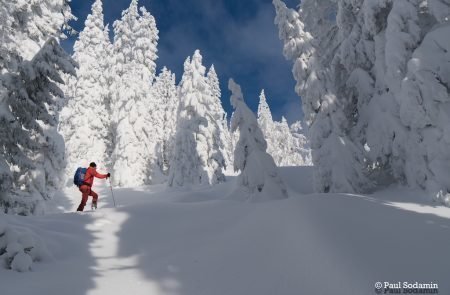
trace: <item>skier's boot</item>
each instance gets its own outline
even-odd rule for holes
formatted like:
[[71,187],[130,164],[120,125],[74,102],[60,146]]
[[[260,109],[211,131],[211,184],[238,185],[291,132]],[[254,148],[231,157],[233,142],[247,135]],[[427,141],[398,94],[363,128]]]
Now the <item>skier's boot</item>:
[[95,201],[93,201],[91,205],[91,209],[94,210],[98,209],[97,208],[97,202]]

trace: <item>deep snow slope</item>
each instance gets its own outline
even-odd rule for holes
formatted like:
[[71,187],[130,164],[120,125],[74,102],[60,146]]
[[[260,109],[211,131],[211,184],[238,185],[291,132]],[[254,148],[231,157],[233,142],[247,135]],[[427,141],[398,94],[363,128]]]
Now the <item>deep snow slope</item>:
[[113,209],[109,188],[100,186],[100,207],[97,212],[73,213],[79,199],[78,193],[71,188],[60,197],[59,209],[65,208],[68,212],[39,217],[5,217],[10,224],[28,227],[47,241],[48,250],[53,254],[52,260],[35,263],[32,271],[24,274],[0,269],[0,295],[51,294],[77,295],[86,294],[118,294],[229,295],[368,294],[375,294],[374,285],[376,281],[439,283],[439,294],[450,294],[450,209],[428,201],[417,192],[397,189],[392,189],[369,196],[337,194],[311,194],[310,168],[283,168],[282,175],[290,188],[290,199],[259,203],[249,203],[226,200],[233,190],[229,182],[215,187],[166,191],[165,187],[158,186],[135,189],[118,189],[114,191],[119,208]]

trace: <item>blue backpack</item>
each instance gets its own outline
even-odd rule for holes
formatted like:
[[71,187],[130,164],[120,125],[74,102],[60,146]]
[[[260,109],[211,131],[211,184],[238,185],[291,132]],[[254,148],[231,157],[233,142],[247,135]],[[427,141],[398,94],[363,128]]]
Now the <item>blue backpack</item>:
[[83,184],[85,176],[87,169],[88,168],[84,168],[78,167],[76,171],[74,177],[74,181],[73,181],[75,185],[79,187]]

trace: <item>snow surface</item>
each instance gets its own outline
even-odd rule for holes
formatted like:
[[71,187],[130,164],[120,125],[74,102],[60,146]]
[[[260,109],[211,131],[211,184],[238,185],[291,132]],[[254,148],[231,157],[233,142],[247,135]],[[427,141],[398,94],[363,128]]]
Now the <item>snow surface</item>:
[[378,281],[414,281],[439,283],[439,294],[448,294],[450,290],[448,248],[450,244],[450,209],[429,201],[421,192],[392,188],[370,195],[342,194],[312,194],[311,167],[280,168],[280,173],[289,190],[289,199],[256,203],[232,201],[229,195],[233,191],[235,178],[229,177],[227,182],[211,187],[172,189],[168,190],[162,185],[132,189],[115,189],[114,193],[118,207],[113,209],[109,186],[102,187],[100,180],[95,188],[100,194],[99,209],[95,212],[73,213],[81,197],[75,189],[68,189],[58,197],[52,215],[33,217],[0,215],[0,220],[13,227],[27,227],[44,240],[52,257],[33,264],[31,272],[21,273],[0,268],[1,294],[14,295],[33,294],[37,295],[58,294],[73,295],[90,294],[181,294],[186,295],[255,294],[374,294],[374,283]]

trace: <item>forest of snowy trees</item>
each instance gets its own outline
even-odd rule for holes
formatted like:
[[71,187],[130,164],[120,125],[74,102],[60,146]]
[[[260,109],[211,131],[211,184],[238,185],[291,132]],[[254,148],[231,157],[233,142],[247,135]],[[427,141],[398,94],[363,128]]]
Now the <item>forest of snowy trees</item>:
[[[43,203],[66,184],[71,185],[71,178],[76,168],[95,160],[100,170],[111,171],[114,186],[132,187],[166,182],[168,186],[211,185],[226,181],[225,174],[245,169],[235,163],[235,149],[241,140],[238,132],[231,132],[227,115],[223,108],[219,77],[213,65],[207,70],[202,63],[202,56],[199,50],[185,60],[183,76],[178,84],[174,73],[165,67],[158,73],[156,64],[159,33],[154,16],[134,0],[111,27],[105,23],[102,0],[96,0],[75,43],[72,57],[63,51],[59,43],[64,34],[75,34],[68,24],[74,18],[67,0],[34,2],[1,0],[0,91],[1,148],[0,153],[0,206],[4,212],[15,214],[41,214],[44,209]],[[257,117],[267,143],[267,150],[278,166],[299,165],[312,165],[309,146],[300,121],[289,126],[284,118],[281,122],[274,121],[263,93]]]
[[[430,293],[450,294],[448,245],[450,224],[450,0],[306,0],[208,1],[0,0],[0,294],[123,294],[131,291],[133,295],[162,294],[311,294]],[[289,89],[297,101],[289,101]]]
[[414,188],[426,189],[442,201],[450,204],[449,192],[450,186],[450,0],[302,0],[298,10],[290,9],[280,0],[273,0],[277,15],[275,21],[278,26],[280,39],[284,42],[284,56],[294,62],[293,71],[298,95],[302,98],[303,108],[311,142],[316,190],[322,192],[364,192],[381,185],[392,183],[406,184]]
[[260,176],[248,173],[265,173],[263,169],[247,169],[250,150],[258,146],[261,159],[268,155],[277,166],[314,165],[314,184],[317,192],[366,192],[394,183],[426,190],[445,203],[450,204],[450,106],[450,1],[443,0],[303,0],[297,9],[288,8],[281,0],[273,0],[284,56],[294,63],[292,72],[296,82],[295,89],[303,104],[304,120],[289,125],[284,117],[279,122],[273,119],[265,92],[261,91],[256,123],[265,141],[261,143],[258,134],[248,134],[242,139],[243,124],[255,124],[248,118],[238,118],[249,112],[241,105],[243,101],[238,85],[230,81],[236,113],[229,118],[222,105],[223,96],[215,66],[204,66],[200,49],[187,58],[178,84],[174,73],[166,67],[157,68],[159,31],[154,16],[134,0],[111,27],[105,24],[101,0],[95,1],[75,44],[72,57],[61,48],[60,41],[68,34],[75,34],[68,23],[74,18],[67,0],[29,2],[0,0],[0,206],[4,212],[23,215],[43,213],[43,202],[69,182],[76,168],[95,160],[101,170],[111,171],[114,186],[129,187],[165,183],[170,187],[193,185],[212,185],[226,181],[225,175],[241,171],[241,183],[248,185]]

